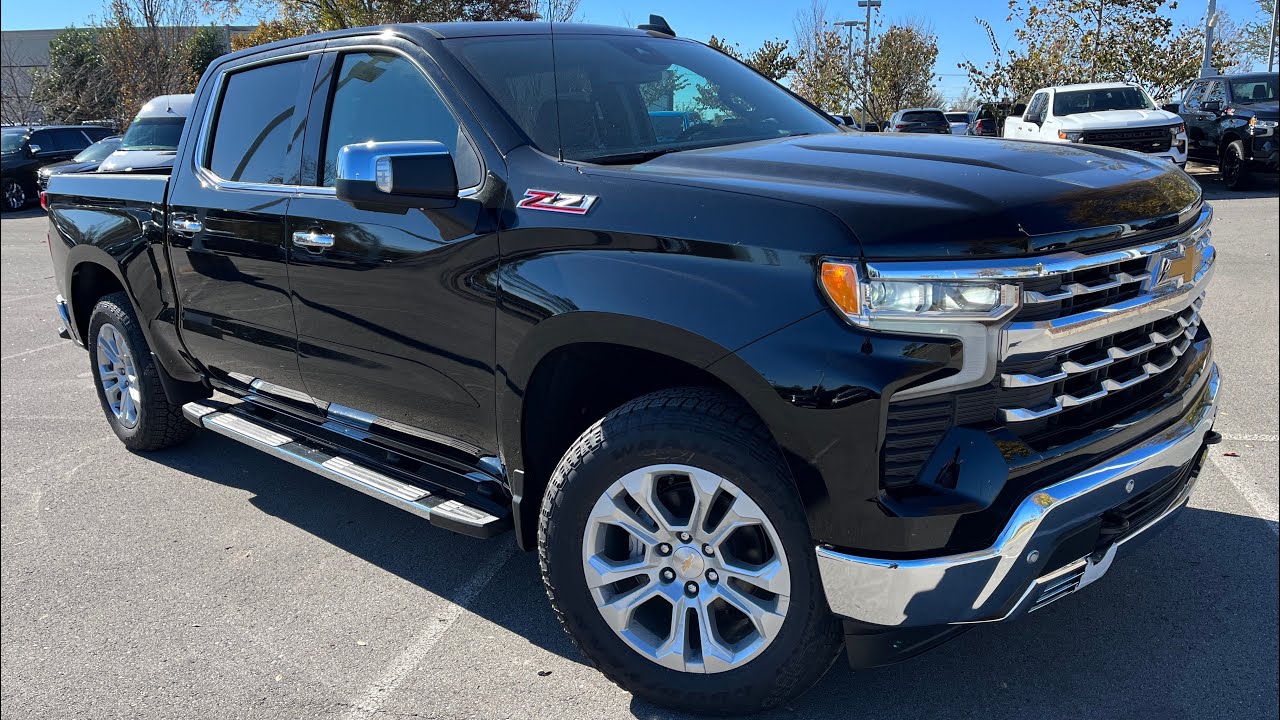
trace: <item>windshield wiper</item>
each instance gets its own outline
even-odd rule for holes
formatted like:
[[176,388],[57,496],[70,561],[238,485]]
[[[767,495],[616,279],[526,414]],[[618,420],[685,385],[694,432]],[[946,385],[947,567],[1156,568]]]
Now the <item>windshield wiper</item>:
[[642,163],[664,155],[692,148],[678,147],[655,149],[603,155],[580,158],[579,161],[588,163],[604,165],[625,165]]

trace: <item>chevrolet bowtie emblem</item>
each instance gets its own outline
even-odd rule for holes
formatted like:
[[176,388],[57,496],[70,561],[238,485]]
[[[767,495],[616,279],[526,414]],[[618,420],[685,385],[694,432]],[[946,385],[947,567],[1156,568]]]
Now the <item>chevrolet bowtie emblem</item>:
[[1202,260],[1202,249],[1198,243],[1184,248],[1181,252],[1177,251],[1167,254],[1160,259],[1155,286],[1161,286],[1172,283],[1177,286],[1194,281]]

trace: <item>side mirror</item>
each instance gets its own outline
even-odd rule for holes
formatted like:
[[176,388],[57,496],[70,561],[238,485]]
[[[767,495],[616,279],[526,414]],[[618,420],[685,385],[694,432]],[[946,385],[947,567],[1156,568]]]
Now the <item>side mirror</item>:
[[1180,112],[1180,106],[1175,103],[1161,105],[1161,109],[1165,111],[1170,113],[1177,114]]
[[1211,101],[1206,101],[1201,104],[1201,109],[1207,112],[1219,113],[1222,109],[1222,101],[1213,100]]
[[459,190],[454,163],[447,147],[436,141],[417,141],[371,142],[347,145],[341,148],[337,157],[335,189],[337,198],[361,209],[401,212],[412,208],[439,209],[454,207],[457,203]]
[[42,150],[42,146],[35,144],[28,144],[28,153],[32,156],[38,155]]

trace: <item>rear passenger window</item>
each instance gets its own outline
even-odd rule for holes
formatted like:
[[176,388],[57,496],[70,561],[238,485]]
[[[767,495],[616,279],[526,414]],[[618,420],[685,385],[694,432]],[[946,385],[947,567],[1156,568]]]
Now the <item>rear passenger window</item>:
[[298,180],[297,155],[294,151],[295,143],[300,149],[306,108],[295,107],[300,87],[309,87],[310,83],[303,73],[309,66],[305,59],[252,68],[234,73],[226,78],[213,130],[212,144],[208,157],[208,169],[224,180],[272,184],[296,184]]
[[52,131],[54,140],[59,150],[82,150],[90,144],[85,134],[81,131],[77,129],[59,129]]
[[421,71],[410,61],[396,54],[385,52],[355,52],[341,56],[337,81],[329,111],[325,135],[322,186],[334,187],[338,152],[344,145],[375,141],[435,141],[444,144],[452,154],[460,187],[469,187],[480,183],[481,169],[475,150],[462,132],[457,120]]

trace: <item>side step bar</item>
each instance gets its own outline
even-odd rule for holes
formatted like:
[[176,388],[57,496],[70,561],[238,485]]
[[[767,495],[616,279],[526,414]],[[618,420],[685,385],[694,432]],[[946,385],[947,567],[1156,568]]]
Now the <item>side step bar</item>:
[[215,401],[203,400],[186,403],[183,407],[184,416],[195,424],[426,519],[444,529],[475,537],[488,538],[510,529],[510,517],[501,517],[389,476],[372,468],[361,465],[314,441],[291,437],[243,415]]

